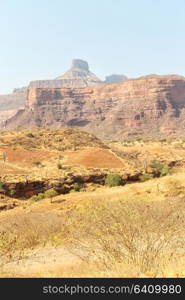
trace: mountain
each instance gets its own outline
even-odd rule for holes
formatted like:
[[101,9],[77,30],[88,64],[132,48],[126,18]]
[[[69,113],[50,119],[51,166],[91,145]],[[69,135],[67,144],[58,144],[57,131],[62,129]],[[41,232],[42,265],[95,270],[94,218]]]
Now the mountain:
[[23,110],[19,110],[17,114],[6,122],[4,129],[44,127],[60,128],[67,127],[79,127],[102,138],[111,139],[128,137],[147,136],[184,135],[185,129],[185,77],[174,75],[156,76],[158,75],[151,75],[136,79],[128,80],[119,83],[109,84],[100,84],[95,86],[77,89],[71,88],[45,88],[29,87],[26,105]]
[[73,59],[70,69],[62,75],[61,75],[54,79],[46,80],[41,80],[31,81],[28,87],[19,88],[14,90],[12,94],[4,95],[0,95],[0,125],[2,126],[5,121],[11,117],[16,114],[16,112],[24,106],[26,101],[27,95],[27,89],[34,88],[83,88],[100,84],[107,83],[111,83],[121,81],[127,79],[127,77],[123,75],[113,75],[107,76],[104,81],[100,80],[97,76],[90,71],[89,67],[88,62],[80,59]]
[[115,83],[120,82],[121,82],[128,79],[125,75],[119,74],[111,74],[113,75],[106,76],[104,83],[107,84]]

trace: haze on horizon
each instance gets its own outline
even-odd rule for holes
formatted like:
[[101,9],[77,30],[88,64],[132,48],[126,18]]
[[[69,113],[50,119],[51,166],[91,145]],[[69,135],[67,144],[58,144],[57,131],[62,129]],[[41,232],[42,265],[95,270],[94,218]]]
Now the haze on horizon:
[[103,80],[106,75],[114,73],[123,74],[131,78],[151,74],[174,74],[185,75],[185,62],[184,58],[185,46],[185,20],[184,16],[185,6],[184,0],[110,0],[67,0],[26,0],[7,0],[0,3],[0,34],[1,38],[0,59],[0,94],[11,92],[15,88],[27,85],[31,80],[44,79],[52,79],[63,73],[68,69],[73,58],[79,58],[88,61],[91,71]]

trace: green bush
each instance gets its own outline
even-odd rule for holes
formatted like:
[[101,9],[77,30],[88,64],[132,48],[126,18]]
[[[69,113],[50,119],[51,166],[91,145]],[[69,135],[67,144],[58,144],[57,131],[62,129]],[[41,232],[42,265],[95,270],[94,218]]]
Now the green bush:
[[145,173],[147,174],[142,174],[139,178],[140,181],[143,182],[144,182],[153,178],[153,175],[151,174],[149,174]]
[[31,163],[35,165],[37,166],[41,166],[43,164],[39,161],[35,161]]
[[74,183],[73,187],[74,191],[80,191],[83,187],[80,183],[76,182],[78,183]]
[[39,195],[33,195],[35,196],[31,197],[31,202],[36,202],[41,200],[45,198],[45,195],[42,193],[37,194]]
[[62,164],[60,163],[58,163],[57,166],[58,169],[62,169]]
[[160,177],[168,175],[168,174],[170,170],[170,168],[166,165],[155,160],[153,162],[152,160],[150,167],[153,169],[156,176],[160,176]]
[[106,176],[105,183],[105,184],[109,186],[109,187],[120,186],[125,184],[125,182],[119,174],[109,174]]

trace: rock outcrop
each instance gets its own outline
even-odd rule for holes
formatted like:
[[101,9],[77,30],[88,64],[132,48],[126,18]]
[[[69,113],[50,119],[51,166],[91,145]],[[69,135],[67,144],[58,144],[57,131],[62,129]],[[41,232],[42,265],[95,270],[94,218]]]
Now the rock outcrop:
[[16,114],[16,112],[20,109],[24,107],[26,101],[27,95],[27,88],[23,88],[19,89],[15,89],[12,94],[2,95],[0,95],[0,125],[3,125],[4,122],[11,117]]
[[63,88],[50,89],[44,88],[36,88],[32,87],[28,89],[28,96],[25,109],[21,110],[12,118],[6,124],[5,129],[32,127],[47,127],[60,128],[68,126],[73,127],[79,127],[102,138],[123,138],[126,136],[132,137],[144,135],[149,136],[178,135],[183,135],[185,132],[185,78],[180,76],[173,75],[159,76],[153,75],[131,80],[124,81],[120,83],[112,84],[103,84],[81,89]]

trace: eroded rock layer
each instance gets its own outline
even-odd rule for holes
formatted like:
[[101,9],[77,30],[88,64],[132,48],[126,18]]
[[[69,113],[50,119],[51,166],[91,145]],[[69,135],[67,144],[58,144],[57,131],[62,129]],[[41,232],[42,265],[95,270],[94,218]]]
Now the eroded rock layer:
[[149,136],[174,135],[183,135],[185,132],[185,78],[180,76],[173,75],[161,76],[152,75],[132,80],[129,80],[114,84],[103,84],[81,89],[63,88],[41,88],[29,87],[25,109],[21,110],[6,123],[5,129],[32,127],[48,127],[59,128],[67,126],[78,127],[95,134],[102,138],[122,138],[126,136],[134,137],[142,135]]

